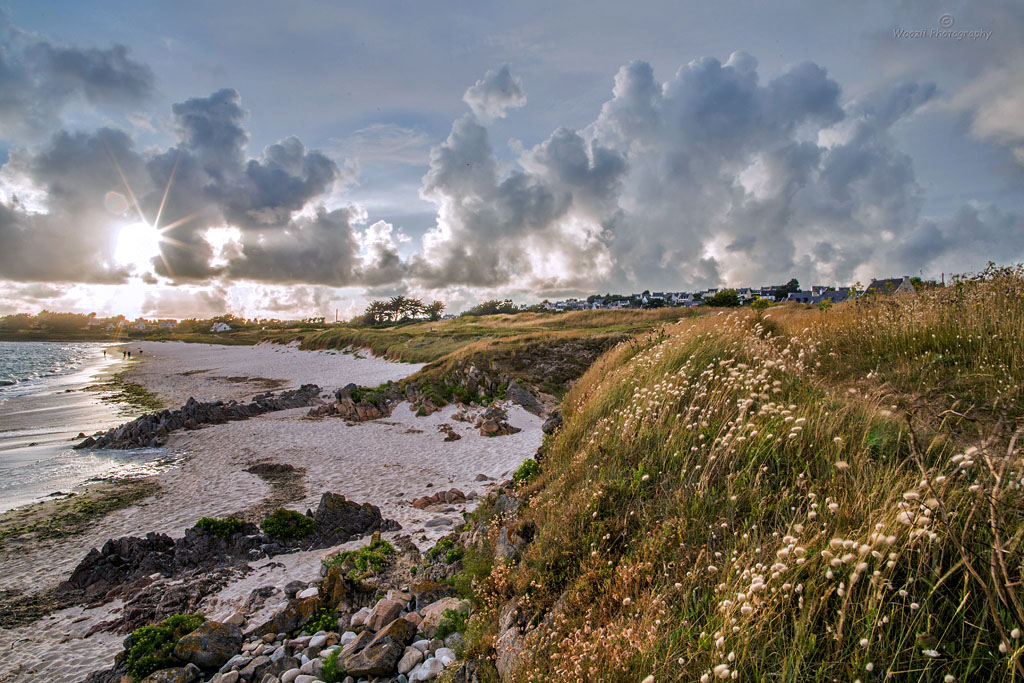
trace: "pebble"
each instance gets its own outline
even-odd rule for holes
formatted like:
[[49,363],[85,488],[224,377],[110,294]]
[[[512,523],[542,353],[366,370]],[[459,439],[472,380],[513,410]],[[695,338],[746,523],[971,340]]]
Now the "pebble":
[[282,683],[293,683],[295,680],[301,673],[300,669],[294,668],[285,672],[281,675],[281,679]]
[[239,654],[233,657],[220,668],[219,672],[224,673],[229,671],[236,667],[239,668],[244,668],[252,659],[252,657]]
[[450,519],[443,517],[438,517],[425,522],[423,526],[429,528],[434,527],[445,526],[449,526],[453,523]]
[[430,641],[425,639],[421,639],[413,642],[411,646],[425,653],[429,650]]
[[327,635],[316,635],[311,638],[308,643],[308,647],[318,650],[322,648],[326,644],[327,640]]
[[357,634],[352,631],[345,631],[341,636],[341,645],[344,647],[357,638]]
[[309,675],[303,675],[305,674],[297,676],[294,680],[294,683],[313,683],[318,680],[315,676]]
[[424,681],[431,680],[439,675],[444,670],[444,666],[438,658],[431,658],[424,662],[411,672],[409,676],[409,681]]
[[306,589],[299,592],[296,596],[299,599],[306,599],[312,597],[318,596],[318,589],[315,585],[311,587]]

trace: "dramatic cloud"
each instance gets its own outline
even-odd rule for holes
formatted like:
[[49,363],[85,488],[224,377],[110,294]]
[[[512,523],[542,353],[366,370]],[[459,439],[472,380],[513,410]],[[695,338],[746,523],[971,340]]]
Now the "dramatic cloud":
[[53,128],[66,105],[78,100],[94,105],[132,105],[140,103],[151,95],[154,83],[154,75],[149,67],[131,59],[125,46],[117,44],[107,49],[68,47],[37,39],[13,26],[4,11],[0,9],[0,139],[12,139],[16,136],[35,136]]
[[523,107],[527,101],[521,78],[512,75],[507,64],[496,71],[492,70],[487,72],[482,79],[478,81],[465,92],[463,99],[470,107],[475,115],[485,120],[490,120],[506,117],[508,110]]

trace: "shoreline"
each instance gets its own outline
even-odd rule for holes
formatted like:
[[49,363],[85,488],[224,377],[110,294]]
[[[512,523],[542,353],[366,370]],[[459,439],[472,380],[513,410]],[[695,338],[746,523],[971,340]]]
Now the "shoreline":
[[[323,492],[339,493],[356,502],[377,505],[385,518],[399,521],[403,530],[384,534],[386,539],[405,534],[423,549],[449,532],[488,490],[534,453],[541,441],[541,418],[512,405],[508,420],[522,432],[493,438],[483,436],[469,423],[454,419],[455,405],[421,418],[402,402],[388,418],[351,424],[338,417],[308,418],[308,408],[298,408],[172,434],[163,450],[177,459],[174,467],[148,478],[160,486],[159,492],[110,511],[79,533],[47,542],[25,542],[17,553],[4,553],[0,560],[1,589],[26,594],[39,592],[66,578],[91,547],[99,547],[106,539],[157,532],[179,537],[201,517],[247,513],[258,517],[267,503],[301,512],[315,507]],[[283,390],[315,380],[325,395],[349,383],[372,387],[413,373],[421,366],[333,351],[299,351],[294,345],[216,346],[154,341],[141,346],[142,358],[124,376],[157,396],[171,409],[193,396],[199,401],[244,399],[266,390],[271,379]],[[110,620],[121,606],[117,602],[95,608],[69,607],[16,629],[0,630],[0,650],[6,653],[0,668],[0,682],[29,673],[56,681],[78,681],[91,671],[110,666],[124,634],[99,633],[85,637],[91,625]],[[212,619],[235,610],[254,588],[318,576],[320,557],[333,548],[294,553],[253,562],[253,571],[204,598],[203,608]],[[302,470],[285,490],[245,470],[257,463],[285,463]],[[457,487],[471,499],[464,504],[441,505],[426,509],[413,508],[412,499]],[[460,439],[447,442],[443,425],[458,432]],[[362,546],[367,540],[361,538],[337,548]]]

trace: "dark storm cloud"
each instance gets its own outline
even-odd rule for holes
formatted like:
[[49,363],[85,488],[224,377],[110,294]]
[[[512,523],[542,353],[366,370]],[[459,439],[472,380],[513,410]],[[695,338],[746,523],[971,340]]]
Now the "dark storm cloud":
[[4,11],[0,8],[0,138],[12,139],[16,136],[34,136],[52,129],[58,123],[61,112],[69,104],[79,99],[94,105],[133,105],[145,101],[154,91],[154,74],[149,67],[132,59],[125,45],[114,45],[109,48],[85,48],[59,45],[24,33],[12,25]]
[[470,107],[474,114],[482,119],[488,120],[502,118],[507,115],[508,110],[525,106],[527,100],[521,79],[511,74],[510,68],[507,64],[496,70],[487,71],[485,75],[472,86],[466,90],[463,99]]

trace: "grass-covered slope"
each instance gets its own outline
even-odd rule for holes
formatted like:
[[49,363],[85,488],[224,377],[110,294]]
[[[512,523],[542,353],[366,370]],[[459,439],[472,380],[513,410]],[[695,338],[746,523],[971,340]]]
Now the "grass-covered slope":
[[1022,589],[1022,401],[1024,390],[1024,281],[1019,270],[914,296],[845,304],[826,310],[776,306],[762,318],[748,310],[698,317],[667,327],[667,335],[623,342],[602,357],[575,385],[563,401],[564,427],[547,442],[538,477],[522,490],[528,501],[516,524],[532,531],[533,539],[516,565],[498,564],[481,587],[470,653],[494,656],[497,637],[516,624],[526,635],[496,644],[521,648],[516,680],[631,681],[717,680],[1008,680],[1022,675],[1024,600]]

